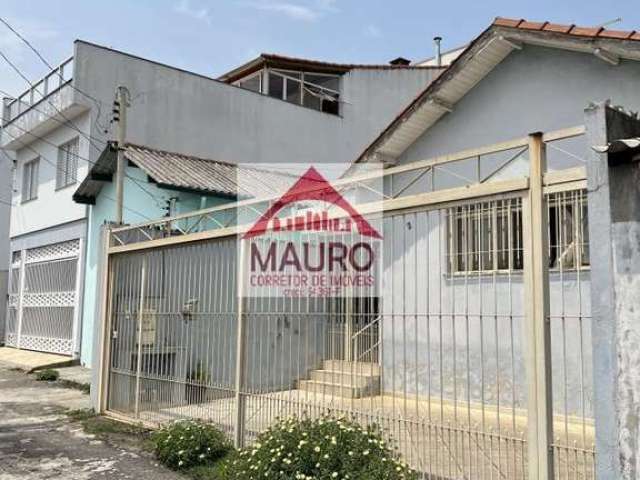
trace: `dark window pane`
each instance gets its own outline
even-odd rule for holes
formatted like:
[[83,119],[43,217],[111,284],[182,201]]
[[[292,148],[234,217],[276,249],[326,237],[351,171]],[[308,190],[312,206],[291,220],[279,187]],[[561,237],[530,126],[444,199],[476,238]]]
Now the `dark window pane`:
[[256,75],[246,80],[242,80],[239,84],[240,87],[246,89],[251,90],[256,92],[260,92],[260,75]]
[[338,115],[339,113],[339,102],[337,101],[327,100],[323,100],[322,105],[322,112]]
[[270,74],[269,77],[269,96],[276,98],[283,99],[284,80],[281,76]]
[[288,78],[286,81],[286,100],[293,103],[300,104],[301,102],[301,82]]
[[337,77],[309,74],[305,74],[305,82],[306,82],[322,87],[330,89],[334,91],[339,91],[339,78]]
[[307,89],[305,88],[303,105],[307,107],[312,109],[321,110],[321,99],[316,95],[315,95]]

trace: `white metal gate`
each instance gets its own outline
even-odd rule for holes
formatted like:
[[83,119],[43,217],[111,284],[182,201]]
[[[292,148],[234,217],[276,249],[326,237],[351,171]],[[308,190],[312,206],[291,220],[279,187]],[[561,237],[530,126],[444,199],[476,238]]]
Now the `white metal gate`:
[[79,260],[81,252],[81,240],[77,239],[45,246],[13,252],[9,280],[8,310],[5,337],[6,345],[24,349],[70,355],[74,354],[76,333],[78,322],[78,302],[81,273],[79,266]]

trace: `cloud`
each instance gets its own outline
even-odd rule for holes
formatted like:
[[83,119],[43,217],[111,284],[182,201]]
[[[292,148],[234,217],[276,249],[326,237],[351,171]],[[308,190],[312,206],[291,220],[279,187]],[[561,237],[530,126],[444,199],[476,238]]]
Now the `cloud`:
[[376,25],[370,24],[365,27],[364,32],[365,36],[372,38],[379,38],[383,35],[381,31]]
[[211,18],[209,9],[204,7],[199,8],[192,6],[189,0],[182,0],[175,6],[174,10],[178,13],[190,17],[195,20],[202,21],[208,24],[211,24]]
[[288,2],[269,0],[246,2],[245,5],[258,10],[281,14],[293,20],[299,21],[312,22],[316,21],[327,14],[339,11],[335,6],[336,0],[316,0],[299,3]]

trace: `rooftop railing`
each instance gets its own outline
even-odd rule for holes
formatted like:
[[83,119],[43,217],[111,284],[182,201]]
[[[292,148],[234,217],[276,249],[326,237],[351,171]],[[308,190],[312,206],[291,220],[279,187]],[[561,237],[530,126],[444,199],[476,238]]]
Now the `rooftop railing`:
[[4,102],[3,121],[3,125],[6,125],[14,120],[23,113],[41,101],[67,84],[71,82],[73,71],[73,62],[74,58],[70,57],[48,73],[47,75],[32,84],[32,86],[18,97],[13,99],[5,98]]

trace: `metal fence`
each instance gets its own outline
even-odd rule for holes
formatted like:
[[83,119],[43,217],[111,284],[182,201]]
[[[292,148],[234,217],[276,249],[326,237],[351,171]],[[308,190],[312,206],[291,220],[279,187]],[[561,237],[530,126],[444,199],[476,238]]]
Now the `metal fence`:
[[[240,294],[238,234],[247,228],[238,209],[253,210],[256,217],[272,203],[270,199],[221,207],[142,225],[113,229],[109,234],[103,308],[105,317],[101,399],[104,411],[156,425],[178,418],[201,418],[219,425],[240,445],[249,443],[279,417],[333,413],[380,425],[408,463],[426,478],[543,478],[548,470],[558,479],[594,478],[588,246],[585,172],[579,163],[545,171],[545,151],[568,152],[579,159],[563,142],[584,138],[579,127],[387,169],[382,176],[384,202],[361,204],[359,210],[378,224],[382,234],[381,288],[359,287],[338,298],[284,298],[269,290],[249,297]],[[371,174],[336,182],[344,188],[371,190]]]

